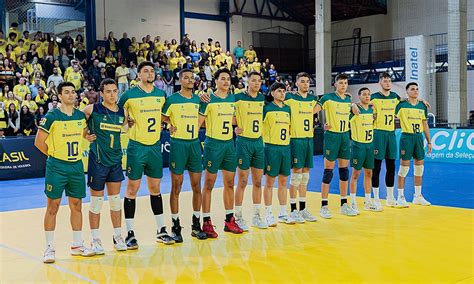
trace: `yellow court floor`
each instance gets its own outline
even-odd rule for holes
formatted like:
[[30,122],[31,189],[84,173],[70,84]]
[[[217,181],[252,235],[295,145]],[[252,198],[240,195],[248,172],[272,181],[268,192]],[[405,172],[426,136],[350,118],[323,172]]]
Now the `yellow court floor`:
[[[44,246],[44,236],[42,228],[44,208],[0,213],[1,234],[0,239],[0,283],[37,282],[69,282],[118,283],[133,282],[152,283],[167,282],[219,283],[282,282],[290,283],[343,282],[355,282],[474,283],[474,214],[473,210],[433,206],[429,207],[412,206],[407,209],[385,208],[384,213],[362,212],[357,218],[338,215],[339,197],[330,196],[333,219],[298,225],[281,225],[265,230],[254,229],[241,235],[232,235],[223,232],[223,219],[222,190],[215,190],[213,196],[213,221],[217,227],[218,239],[202,241],[190,238],[191,192],[182,193],[180,215],[183,227],[184,243],[171,246],[165,246],[154,241],[155,223],[150,207],[148,197],[139,197],[137,204],[135,231],[140,247],[138,251],[118,252],[113,250],[111,237],[113,232],[108,212],[108,204],[104,204],[101,228],[101,236],[107,254],[90,258],[70,257],[68,248],[72,237],[67,206],[61,206],[55,235],[56,253],[56,264],[46,265],[41,262]],[[315,215],[319,211],[320,194],[310,192],[307,199],[308,207]],[[244,213],[249,223],[252,211],[249,189],[244,204]],[[84,217],[84,238],[88,243],[91,239],[87,218]],[[164,195],[167,224],[171,224],[168,202],[169,195]],[[274,215],[278,214],[278,204],[274,195]],[[88,203],[82,208],[85,214],[88,210]],[[360,208],[364,200],[359,199]]]

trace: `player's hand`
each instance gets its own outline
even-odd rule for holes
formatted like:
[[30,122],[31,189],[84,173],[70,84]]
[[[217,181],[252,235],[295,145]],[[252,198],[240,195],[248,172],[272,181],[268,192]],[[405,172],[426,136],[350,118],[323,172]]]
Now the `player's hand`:
[[234,131],[236,133],[234,134],[241,135],[239,134],[243,133],[243,128],[237,127],[236,127]]
[[207,103],[211,102],[210,101],[210,95],[207,93],[203,93],[199,96],[201,101]]
[[95,134],[91,134],[90,133],[86,134],[86,137],[85,137],[88,142],[93,142],[97,138]]
[[432,151],[432,147],[431,143],[428,143],[428,149],[427,153],[430,154]]
[[128,127],[130,128],[134,126],[135,122],[134,120],[129,117],[127,121]]
[[360,113],[360,111],[357,104],[353,103],[352,104],[351,108],[354,115],[359,115]]
[[326,131],[331,129],[332,128],[331,125],[330,126],[327,122],[325,125],[324,123],[324,130]]
[[172,135],[177,131],[177,127],[176,126],[172,126],[172,124],[169,128],[170,134],[172,134]]
[[419,98],[418,100],[422,102],[428,109],[431,109],[431,106],[428,101],[427,101],[423,99]]

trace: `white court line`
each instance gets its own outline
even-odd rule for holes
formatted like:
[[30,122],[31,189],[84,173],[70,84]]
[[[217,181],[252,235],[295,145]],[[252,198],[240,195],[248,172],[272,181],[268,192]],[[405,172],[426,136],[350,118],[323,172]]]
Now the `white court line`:
[[0,243],[0,247],[9,251],[25,257],[41,263],[49,267],[53,267],[60,271],[75,277],[86,282],[91,283],[97,284],[97,282],[93,280],[74,272],[62,267],[55,264],[44,264],[41,258],[36,257],[26,252],[21,250],[14,247],[11,247],[7,245]]

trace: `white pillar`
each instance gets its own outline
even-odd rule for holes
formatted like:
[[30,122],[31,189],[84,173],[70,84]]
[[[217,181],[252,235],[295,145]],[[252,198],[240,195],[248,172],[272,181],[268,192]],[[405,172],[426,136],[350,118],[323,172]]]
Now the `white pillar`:
[[233,15],[230,20],[230,45],[229,49],[232,54],[234,47],[238,46],[237,45],[237,41],[241,41],[242,43],[242,47],[248,46],[248,44],[243,42],[243,29],[242,16],[240,15]]
[[315,7],[316,18],[315,27],[315,56],[316,62],[315,66],[316,80],[316,94],[319,95],[329,92],[331,89],[331,71],[332,67],[331,52],[331,0],[315,0]]

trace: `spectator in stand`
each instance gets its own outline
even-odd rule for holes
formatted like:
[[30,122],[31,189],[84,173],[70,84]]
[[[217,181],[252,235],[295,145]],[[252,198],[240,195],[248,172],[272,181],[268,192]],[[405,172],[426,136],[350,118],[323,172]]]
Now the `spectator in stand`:
[[117,63],[117,61],[112,51],[108,51],[107,55],[105,59],[106,66],[107,65],[113,65],[115,67]]
[[129,46],[129,50],[127,60],[127,62],[132,62],[132,61],[136,63],[137,63],[137,55],[133,50],[133,46]]
[[74,53],[75,58],[78,60],[80,65],[84,67],[87,65],[87,55],[85,49],[84,51],[84,47],[83,43],[79,43],[78,42],[77,47]]
[[23,77],[19,79],[19,84],[14,87],[13,90],[14,95],[22,100],[25,98],[26,94],[31,92],[27,85],[26,86],[26,81],[27,81],[25,77]]
[[30,109],[29,109],[27,105],[23,105],[21,109],[20,118],[20,133],[23,135],[27,136],[36,134],[35,116]]
[[190,56],[193,63],[197,62],[198,63],[200,62],[202,58],[200,53],[198,52],[196,47],[194,46],[192,46],[191,49],[191,53],[188,55]]
[[44,107],[40,106],[38,109],[37,113],[35,115],[35,125],[37,129],[39,125],[42,118],[44,118],[47,112]]
[[118,84],[119,98],[123,93],[129,89],[129,76],[130,72],[127,66],[125,61],[123,61],[121,65],[116,69],[115,74],[115,80],[116,80]]
[[47,110],[47,102],[49,98],[47,94],[45,92],[43,87],[41,86],[39,87],[38,88],[38,94],[35,98],[35,101],[38,107],[38,110],[41,106],[42,108]]
[[58,85],[65,80],[63,78],[59,73],[60,68],[58,67],[54,67],[53,69],[53,73],[52,75],[48,77],[47,84],[47,86],[50,86],[50,83],[53,82],[54,84],[54,86],[58,86]]
[[83,47],[85,47],[85,44],[83,36],[80,34],[79,33],[76,37],[74,44],[74,47],[77,48],[78,48],[79,44],[82,44]]
[[123,33],[123,37],[118,41],[118,51],[119,49],[122,53],[122,56],[126,58],[128,57],[129,47],[130,47],[132,43],[131,41],[128,37],[127,33]]
[[238,46],[234,47],[233,54],[235,58],[235,61],[238,62],[242,58],[244,58],[245,49],[241,47],[241,41],[237,41],[237,45]]
[[118,42],[116,38],[114,36],[113,32],[109,32],[106,45],[106,50],[107,54],[110,50],[112,52],[114,56],[116,56],[118,48]]
[[8,113],[5,109],[4,103],[2,102],[0,102],[0,138],[4,138],[5,137],[5,133],[8,127]]
[[130,62],[129,73],[130,71],[129,76],[130,80],[135,80],[137,78],[138,74],[137,66],[135,62],[136,61],[132,61]]
[[17,136],[20,132],[19,133],[20,127],[20,116],[18,111],[13,103],[8,104],[8,127],[6,132],[6,136]]
[[13,92],[11,90],[6,93],[6,97],[3,102],[5,106],[10,106],[10,104],[14,104],[16,110],[19,110],[20,108],[21,98],[15,96]]
[[38,88],[41,87],[42,87],[40,83],[41,77],[35,77],[33,82],[34,83],[29,86],[30,92],[30,93],[32,96],[32,98],[35,98],[38,94]]
[[249,45],[249,49],[245,51],[244,55],[247,60],[248,63],[253,63],[254,60],[257,55],[254,49],[253,50],[253,45]]
[[189,38],[189,34],[185,34],[181,43],[180,48],[184,55],[187,56],[190,54],[190,53],[191,40]]
[[270,86],[272,84],[276,81],[277,74],[278,76],[276,69],[275,71],[275,66],[272,64],[270,64],[270,68],[268,72],[269,74],[269,82]]
[[83,73],[78,64],[74,64],[73,66],[73,70],[66,75],[64,79],[67,81],[72,82],[75,86],[75,90],[78,91],[81,87],[84,80],[84,76]]
[[166,84],[166,92],[167,96],[170,96],[173,92],[173,79],[174,75],[172,71],[169,69],[169,65],[165,65],[165,67],[163,71],[163,78]]
[[158,75],[157,73],[156,78],[154,82],[155,87],[166,92],[166,84],[164,80],[163,79],[159,73]]
[[36,103],[32,98],[32,96],[31,94],[27,94],[24,101],[22,101],[21,106],[21,108],[26,105],[30,111],[34,113],[38,108],[37,104]]
[[64,38],[62,38],[60,47],[65,48],[67,53],[66,53],[68,57],[72,58],[73,57],[73,53],[74,41],[71,36],[70,36],[68,31],[66,31],[65,34]]

